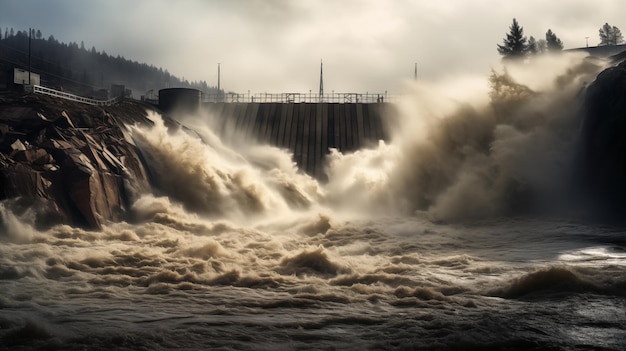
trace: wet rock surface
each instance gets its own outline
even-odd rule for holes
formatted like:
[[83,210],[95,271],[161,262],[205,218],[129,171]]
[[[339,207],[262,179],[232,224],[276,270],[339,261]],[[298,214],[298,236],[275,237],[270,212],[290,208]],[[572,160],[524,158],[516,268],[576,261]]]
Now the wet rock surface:
[[11,209],[15,212],[31,211],[34,225],[39,228],[59,223],[64,223],[96,229],[108,221],[124,220],[128,214],[128,209],[134,196],[149,189],[148,179],[138,150],[127,133],[126,125],[139,124],[152,124],[146,115],[146,106],[133,102],[122,102],[114,106],[102,107],[83,104],[40,95],[4,92],[0,96],[0,200],[11,201]]
[[578,170],[582,186],[588,201],[597,206],[600,212],[607,216],[624,221],[623,215],[626,210],[626,59],[626,52],[620,56],[621,63],[607,69],[600,73],[592,84],[588,87],[585,98],[583,125],[581,129],[581,147],[580,158],[581,164]]

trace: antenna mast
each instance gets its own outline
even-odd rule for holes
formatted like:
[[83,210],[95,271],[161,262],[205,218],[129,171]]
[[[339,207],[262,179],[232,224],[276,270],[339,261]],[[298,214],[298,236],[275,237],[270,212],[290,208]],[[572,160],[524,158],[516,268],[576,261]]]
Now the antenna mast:
[[31,56],[32,49],[31,51],[32,43],[32,32],[33,32],[32,28],[29,28],[29,40],[28,65],[29,65],[28,69],[29,73],[28,74],[29,80],[28,84],[31,85]]
[[220,63],[218,63],[218,67],[217,74],[218,72],[217,83],[217,100],[221,102],[221,96],[220,79]]
[[319,94],[319,101],[322,102],[323,102],[324,91],[323,86],[323,63],[321,59],[320,61],[320,75]]

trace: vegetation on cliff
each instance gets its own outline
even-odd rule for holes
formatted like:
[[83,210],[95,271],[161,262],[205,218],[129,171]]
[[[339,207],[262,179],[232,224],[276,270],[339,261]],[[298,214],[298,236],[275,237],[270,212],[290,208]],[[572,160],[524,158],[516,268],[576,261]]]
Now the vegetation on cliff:
[[[558,52],[563,50],[564,44],[550,28],[545,34],[545,39],[536,40],[532,35],[528,39],[524,34],[524,29],[519,23],[516,18],[513,18],[509,31],[505,36],[502,44],[497,44],[497,51],[505,60],[518,59],[523,59],[530,55],[540,54],[546,52]],[[616,46],[624,43],[623,37],[619,28],[605,23],[599,30],[600,46]]]

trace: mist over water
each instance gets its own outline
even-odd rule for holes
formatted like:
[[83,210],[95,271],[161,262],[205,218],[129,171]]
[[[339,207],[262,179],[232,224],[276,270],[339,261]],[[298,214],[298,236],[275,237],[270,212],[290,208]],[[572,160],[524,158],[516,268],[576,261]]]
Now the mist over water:
[[[510,63],[505,67],[494,68],[490,77],[461,77],[441,82],[417,82],[409,86],[410,93],[400,98],[396,105],[400,117],[388,121],[393,135],[390,143],[380,142],[377,147],[344,154],[332,149],[327,158],[326,172],[329,181],[321,184],[297,171],[287,151],[264,145],[255,145],[234,130],[225,131],[229,138],[223,141],[210,128],[213,116],[202,115],[178,117],[201,134],[195,138],[181,129],[166,138],[167,130],[155,115],[156,128],[150,132],[135,130],[135,138],[140,144],[153,146],[145,151],[155,171],[160,190],[170,189],[170,197],[180,196],[185,207],[192,210],[221,215],[262,213],[293,208],[296,203],[302,208],[325,206],[337,211],[366,214],[411,215],[417,211],[427,213],[431,219],[453,221],[537,211],[556,205],[572,189],[567,188],[581,121],[580,111],[584,89],[605,66],[606,62],[585,58],[585,54],[570,53],[554,56],[539,56],[526,63]],[[168,160],[184,163],[184,167],[172,167]]]
[[328,183],[321,183],[298,171],[287,151],[264,145],[255,145],[236,136],[224,141],[210,129],[210,116],[187,116],[183,122],[194,129],[167,127],[156,113],[153,128],[128,127],[149,166],[154,190],[137,198],[129,222],[111,223],[98,232],[61,225],[40,232],[27,225],[29,211],[14,212],[12,202],[0,203],[0,349],[237,349],[260,350],[293,349],[577,349],[620,350],[626,343],[626,253],[622,229],[583,223],[564,217],[539,217],[545,208],[559,208],[566,192],[579,121],[580,92],[602,67],[602,63],[566,56],[499,70],[489,79],[459,79],[459,85],[416,83],[415,94],[398,103],[401,113],[392,141],[346,155],[333,150],[328,158]]
[[382,144],[377,150],[360,151],[352,155],[331,154],[329,187],[342,199],[341,188],[353,194],[374,193],[374,199],[387,202],[381,206],[377,203],[374,207],[387,208],[407,214],[417,211],[425,212],[435,220],[462,220],[537,211],[558,205],[568,191],[567,185],[571,175],[575,144],[581,120],[580,111],[583,89],[603,67],[603,63],[583,59],[583,55],[572,54],[537,58],[528,63],[508,66],[504,69],[494,69],[489,79],[459,78],[457,84],[450,83],[446,89],[436,84],[418,83],[413,87],[415,92],[399,103],[401,112],[391,146]]

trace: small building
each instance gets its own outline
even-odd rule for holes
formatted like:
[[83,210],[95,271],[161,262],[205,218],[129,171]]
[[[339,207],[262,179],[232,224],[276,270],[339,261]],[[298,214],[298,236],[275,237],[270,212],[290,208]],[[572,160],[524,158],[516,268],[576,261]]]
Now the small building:
[[41,83],[40,75],[23,69],[18,68],[14,68],[13,73],[13,84],[22,86],[27,85],[40,85]]

